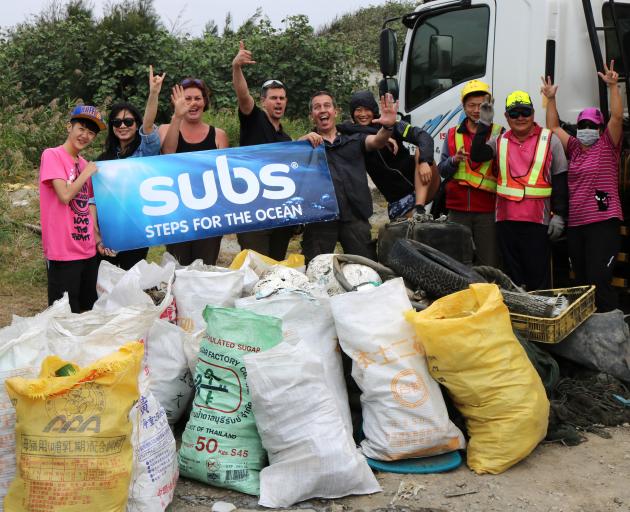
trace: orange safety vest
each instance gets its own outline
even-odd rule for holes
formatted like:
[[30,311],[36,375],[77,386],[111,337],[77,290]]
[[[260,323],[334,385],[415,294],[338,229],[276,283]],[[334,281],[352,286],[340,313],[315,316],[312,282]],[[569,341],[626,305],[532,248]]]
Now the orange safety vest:
[[[471,167],[470,158],[460,162],[452,179],[457,180],[459,184],[476,188],[492,193],[496,192],[497,183],[493,171],[493,164],[492,160],[484,162],[475,169]],[[458,126],[448,130],[448,140],[449,152],[453,157],[460,148],[465,147],[464,136],[457,131]],[[501,134],[501,126],[493,123],[491,130],[492,137]]]
[[509,167],[508,152],[509,142],[503,134],[497,138],[497,151],[499,172],[497,182],[497,195],[513,201],[519,201],[525,198],[545,198],[551,196],[552,188],[545,176],[544,169],[550,149],[551,133],[550,129],[542,129],[538,137],[531,165],[527,174],[516,178],[512,176]]

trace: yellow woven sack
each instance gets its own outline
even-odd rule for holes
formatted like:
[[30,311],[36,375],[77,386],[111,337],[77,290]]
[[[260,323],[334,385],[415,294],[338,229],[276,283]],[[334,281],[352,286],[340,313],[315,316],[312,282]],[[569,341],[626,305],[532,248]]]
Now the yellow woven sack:
[[257,258],[267,265],[271,266],[279,264],[292,268],[305,267],[305,260],[303,254],[290,253],[286,259],[282,261],[278,261],[252,250],[245,249],[238,253],[234,258],[229,268],[232,270],[237,270],[241,268],[244,263],[248,253],[252,253]]
[[488,284],[472,284],[469,289],[444,297],[422,312],[408,311],[405,318],[413,324],[419,339],[425,346],[429,369],[433,377],[447,388],[456,406],[465,417],[470,439],[467,452],[467,465],[477,473],[501,473],[529,455],[546,434],[549,411],[549,404],[542,381],[513,333],[508,310],[496,285]]
[[[144,349],[142,343],[134,342],[124,346],[114,353],[85,368],[78,368],[55,356],[49,356],[43,361],[39,379],[29,379],[18,377],[7,379],[5,384],[10,398],[16,409],[16,449],[17,475],[10,487],[4,502],[5,510],[13,512],[86,512],[121,512],[125,510],[132,466],[132,451],[130,439],[132,426],[128,419],[130,410],[139,397],[138,380]],[[67,376],[54,376],[58,369],[64,369]]]

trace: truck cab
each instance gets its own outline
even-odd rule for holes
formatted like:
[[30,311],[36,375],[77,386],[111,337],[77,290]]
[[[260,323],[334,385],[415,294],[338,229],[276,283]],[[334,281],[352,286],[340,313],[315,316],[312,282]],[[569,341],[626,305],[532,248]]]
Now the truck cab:
[[[607,113],[607,99],[602,98],[596,70],[602,70],[602,63],[614,59],[621,76],[625,76],[618,38],[630,48],[630,1],[575,0],[434,0],[423,3],[401,20],[408,29],[397,77],[398,94],[401,114],[413,124],[422,127],[435,138],[436,161],[448,128],[462,121],[460,93],[462,85],[470,79],[479,79],[489,84],[495,99],[495,122],[505,124],[502,108],[506,97],[512,90],[519,89],[529,92],[534,102],[536,121],[544,126],[545,118],[543,99],[539,92],[541,76],[551,76],[559,86],[558,107],[561,121],[575,123],[579,111],[588,106],[597,106]],[[387,52],[381,52],[381,66],[387,58]]]

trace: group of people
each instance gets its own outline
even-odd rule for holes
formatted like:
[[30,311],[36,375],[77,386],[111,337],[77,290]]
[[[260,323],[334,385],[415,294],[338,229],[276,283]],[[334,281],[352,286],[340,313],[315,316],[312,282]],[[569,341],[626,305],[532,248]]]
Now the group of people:
[[[58,147],[46,149],[42,154],[40,170],[40,204],[43,248],[47,265],[49,305],[67,292],[73,312],[88,311],[96,300],[96,280],[100,261],[104,258],[126,270],[147,256],[147,248],[116,253],[104,245],[98,226],[96,205],[90,178],[97,170],[96,164],[85,160],[81,154],[101,130],[107,129],[105,149],[97,160],[109,160],[224,148],[230,146],[226,131],[203,122],[203,114],[209,107],[210,92],[203,80],[189,77],[174,86],[170,95],[173,112],[170,123],[156,127],[154,123],[164,75],[154,74],[151,66],[149,72],[149,95],[143,117],[134,105],[123,103],[112,105],[106,125],[98,110],[92,106],[79,105],[71,112],[66,141]],[[390,216],[397,217],[424,211],[424,206],[440,182],[433,160],[433,143],[428,134],[401,121],[396,122],[397,104],[389,93],[381,98],[379,106],[371,93],[363,92],[353,96],[353,123],[337,126],[338,109],[332,94],[326,91],[313,93],[310,104],[314,131],[300,138],[316,146],[324,143],[339,207],[339,218],[334,221],[308,224],[304,229],[302,247],[307,262],[319,254],[333,252],[338,241],[345,252],[376,259],[375,243],[372,239],[369,218],[372,214],[372,198],[365,168],[381,186],[390,204]],[[244,146],[291,141],[281,123],[287,104],[287,89],[280,80],[266,80],[261,87],[259,107],[250,92],[242,68],[255,64],[252,54],[241,41],[239,50],[232,63],[233,85],[237,98],[240,127],[239,145]],[[251,249],[277,260],[284,260],[294,229],[284,227],[237,234],[241,249]],[[200,258],[207,264],[216,264],[222,237],[212,237],[169,245],[165,248],[184,266]],[[418,145],[419,150],[412,156],[402,142],[408,141]],[[366,166],[366,160],[371,158],[375,165]],[[393,166],[397,176],[390,181]]]
[[507,96],[504,116],[509,130],[494,123],[494,108],[489,86],[478,80],[467,82],[461,92],[465,120],[449,130],[444,142],[438,167],[444,183],[449,220],[467,225],[471,230],[476,249],[476,264],[501,266],[513,281],[529,290],[548,289],[550,280],[551,241],[557,240],[566,233],[570,263],[577,285],[595,284],[597,311],[608,311],[617,308],[618,296],[611,284],[614,263],[620,247],[620,224],[623,218],[618,189],[618,172],[622,138],[623,104],[617,84],[618,77],[612,61],[599,75],[610,91],[610,117],[607,123],[599,108],[586,108],[578,114],[576,135],[572,136],[561,127],[556,104],[557,87],[548,76],[542,78],[541,94],[546,98],[546,129],[534,122],[534,106],[528,92],[517,90]]
[[[314,130],[300,138],[315,146],[324,145],[340,213],[335,221],[306,224],[302,237],[302,250],[307,262],[320,254],[332,253],[339,242],[344,252],[377,259],[369,221],[373,209],[368,174],[387,201],[390,220],[412,217],[418,222],[432,220],[425,209],[444,181],[449,220],[470,226],[475,244],[477,263],[503,267],[516,283],[535,290],[547,285],[550,241],[562,235],[567,217],[571,259],[578,281],[598,284],[598,307],[605,310],[614,308],[614,293],[606,287],[613,266],[605,259],[619,248],[618,229],[621,213],[615,178],[620,146],[622,106],[616,84],[618,78],[612,67],[600,76],[611,89],[611,118],[606,126],[598,109],[587,109],[579,115],[577,139],[560,129],[555,103],[556,86],[544,79],[542,92],[548,99],[547,130],[535,124],[533,105],[528,94],[518,90],[507,97],[505,117],[510,129],[506,131],[493,121],[493,110],[489,86],[475,79],[461,89],[465,121],[448,131],[439,163],[434,162],[433,140],[424,130],[397,119],[398,104],[389,93],[377,102],[370,91],[355,92],[350,101],[350,121],[337,125],[339,110],[331,92],[317,90],[310,99],[310,112]],[[113,104],[106,124],[95,107],[80,105],[71,112],[65,143],[42,152],[40,183],[42,239],[47,268],[49,305],[68,291],[73,312],[90,310],[96,299],[96,280],[100,261],[104,258],[126,270],[147,256],[147,248],[117,253],[103,245],[90,178],[98,170],[95,162],[88,162],[80,155],[101,130],[107,129],[105,148],[98,161],[225,148],[230,145],[226,132],[203,121],[203,114],[209,107],[210,92],[203,80],[188,77],[173,87],[171,97],[173,113],[169,124],[154,125],[163,77],[149,68],[149,94],[143,117],[131,103]],[[287,103],[287,87],[279,80],[267,80],[261,86],[259,107],[250,92],[243,69],[256,63],[242,41],[232,64],[232,78],[238,106],[240,147],[293,140],[281,126]],[[236,235],[240,246],[282,261],[294,230],[286,226]],[[184,266],[200,258],[207,264],[215,264],[220,250],[221,236],[167,245],[167,250]],[[570,157],[568,168],[565,149]]]

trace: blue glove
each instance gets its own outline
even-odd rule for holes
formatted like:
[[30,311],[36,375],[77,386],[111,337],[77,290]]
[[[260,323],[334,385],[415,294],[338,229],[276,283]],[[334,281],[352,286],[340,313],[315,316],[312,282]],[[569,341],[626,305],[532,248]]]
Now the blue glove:
[[548,233],[550,241],[557,241],[562,235],[564,231],[565,227],[565,222],[564,218],[558,215],[554,215],[550,220],[548,228]]

